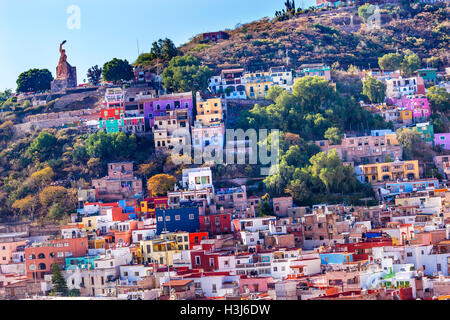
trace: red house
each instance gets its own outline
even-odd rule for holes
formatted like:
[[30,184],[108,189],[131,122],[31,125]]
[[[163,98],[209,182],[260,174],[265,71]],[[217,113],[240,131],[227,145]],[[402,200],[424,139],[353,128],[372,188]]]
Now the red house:
[[100,113],[100,118],[106,120],[110,120],[115,119],[117,120],[124,116],[124,107],[118,107],[120,108],[102,109]]
[[229,37],[228,33],[221,31],[217,32],[215,32],[203,33],[203,40],[206,41],[216,41],[229,39]]
[[194,246],[196,246],[200,245],[201,241],[207,239],[208,239],[208,233],[206,232],[198,232],[196,233],[189,233],[189,240],[190,250],[192,250]]
[[337,250],[346,252],[353,253],[353,261],[368,260],[372,253],[372,248],[377,247],[392,246],[392,240],[390,239],[379,238],[372,241],[356,243],[340,244],[336,244],[335,247]]
[[214,235],[226,233],[231,233],[231,213],[217,213],[219,214],[214,214],[202,216],[199,216],[200,228],[200,232],[207,232],[211,235]]
[[191,256],[192,266],[193,270],[195,268],[201,268],[205,271],[212,271],[217,270],[219,266],[218,259],[219,253],[210,252],[203,249],[198,249],[200,250],[194,250],[190,252]]

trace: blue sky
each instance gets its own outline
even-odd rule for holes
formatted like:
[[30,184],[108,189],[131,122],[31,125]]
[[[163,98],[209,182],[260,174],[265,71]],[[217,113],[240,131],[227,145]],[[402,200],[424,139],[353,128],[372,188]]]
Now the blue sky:
[[[16,79],[20,73],[31,68],[48,68],[54,76],[59,57],[59,43],[67,39],[65,47],[69,64],[77,67],[78,83],[82,83],[88,68],[97,64],[101,66],[107,61],[115,57],[134,62],[137,56],[137,41],[139,41],[140,52],[149,52],[152,41],[167,37],[173,40],[177,46],[186,42],[196,34],[209,31],[216,31],[227,28],[234,28],[236,24],[250,22],[266,16],[272,17],[275,11],[283,8],[284,0],[68,0],[0,0],[0,28],[3,43],[0,47],[0,90],[7,88],[16,89]],[[67,10],[72,4],[80,7],[80,29],[71,29],[67,28],[67,21],[71,15]],[[315,0],[303,0],[305,7],[315,4]],[[302,5],[302,0],[296,0],[297,7]]]

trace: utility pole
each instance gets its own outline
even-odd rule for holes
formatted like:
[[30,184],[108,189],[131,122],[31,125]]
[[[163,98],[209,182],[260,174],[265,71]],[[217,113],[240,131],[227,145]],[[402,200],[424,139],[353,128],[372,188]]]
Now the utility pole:
[[[169,296],[169,300],[170,298],[171,293],[170,274],[170,270],[168,258],[168,253],[167,248],[168,242],[166,238],[165,248],[166,258],[167,269],[168,275],[168,280]],[[165,235],[166,233],[167,235],[166,220],[166,211],[164,207],[163,212],[164,219],[163,221],[164,225],[164,229],[162,233]]]

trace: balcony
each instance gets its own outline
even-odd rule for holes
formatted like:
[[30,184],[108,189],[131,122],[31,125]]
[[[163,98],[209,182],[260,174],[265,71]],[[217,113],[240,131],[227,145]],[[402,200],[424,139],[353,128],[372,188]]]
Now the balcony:
[[249,268],[268,267],[272,266],[271,265],[271,263],[252,263],[248,264],[238,264],[237,263],[236,268],[240,269]]

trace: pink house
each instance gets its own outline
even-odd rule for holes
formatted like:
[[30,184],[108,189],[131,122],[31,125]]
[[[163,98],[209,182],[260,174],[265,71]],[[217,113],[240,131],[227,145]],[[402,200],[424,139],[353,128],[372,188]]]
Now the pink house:
[[393,104],[400,108],[403,108],[409,111],[412,111],[414,119],[428,119],[431,115],[431,110],[428,99],[423,96],[404,96],[399,99],[392,99]]
[[241,278],[239,281],[240,292],[245,293],[247,287],[250,292],[255,293],[267,292],[268,290],[268,285],[269,283],[273,283],[274,281],[272,277],[254,277],[250,278]]
[[450,133],[435,133],[434,135],[435,139],[434,142],[435,146],[440,146],[444,149],[446,150],[450,150]]

